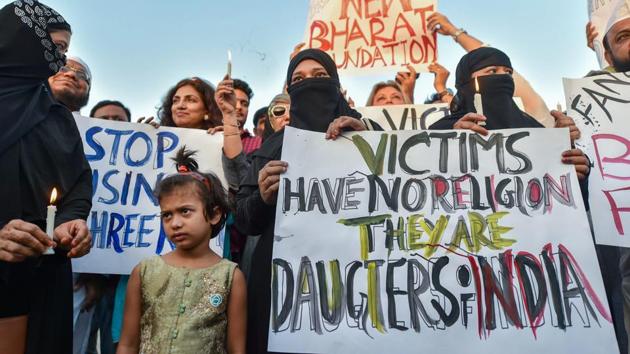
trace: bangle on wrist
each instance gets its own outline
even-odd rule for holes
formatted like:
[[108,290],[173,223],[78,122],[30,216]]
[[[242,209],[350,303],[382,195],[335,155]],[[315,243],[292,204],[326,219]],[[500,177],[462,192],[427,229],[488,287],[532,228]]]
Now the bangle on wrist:
[[227,133],[224,132],[224,137],[233,136],[240,136],[240,133],[239,132]]
[[460,28],[453,34],[452,35],[453,40],[456,42],[458,41],[458,37],[462,34],[467,34],[467,31],[462,28]]
[[226,123],[224,119],[222,121],[223,125],[232,126],[238,128],[240,128],[240,122],[236,121],[236,123]]

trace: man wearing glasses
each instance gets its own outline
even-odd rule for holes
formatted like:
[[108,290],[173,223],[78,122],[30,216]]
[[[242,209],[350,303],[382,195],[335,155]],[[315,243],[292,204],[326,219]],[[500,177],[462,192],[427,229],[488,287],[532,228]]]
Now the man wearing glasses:
[[68,57],[66,65],[59,70],[55,75],[51,76],[48,80],[52,93],[56,100],[61,103],[74,113],[78,113],[88,102],[91,83],[91,74],[89,68],[84,61],[77,57]]

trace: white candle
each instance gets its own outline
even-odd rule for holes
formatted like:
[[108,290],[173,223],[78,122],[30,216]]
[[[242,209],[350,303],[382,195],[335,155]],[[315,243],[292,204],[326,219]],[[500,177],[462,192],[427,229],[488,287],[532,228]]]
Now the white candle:
[[[56,206],[52,204],[55,202],[57,197],[57,192],[55,187],[51,193],[50,204],[47,208],[46,227],[46,234],[53,240],[54,226],[55,224]],[[43,253],[46,255],[54,254],[55,253],[52,247],[50,247]]]
[[562,107],[563,106],[559,103],[557,103],[556,111],[557,110],[559,112],[563,112]]
[[[477,77],[475,77],[475,80],[476,92],[474,95],[474,106],[477,114],[483,115],[483,108],[482,99],[479,88]],[[483,121],[481,121],[477,123],[481,126],[485,126],[487,122]]]
[[231,50],[228,50],[227,55],[228,53],[228,55],[227,74],[229,78],[231,78],[232,66],[232,59]]

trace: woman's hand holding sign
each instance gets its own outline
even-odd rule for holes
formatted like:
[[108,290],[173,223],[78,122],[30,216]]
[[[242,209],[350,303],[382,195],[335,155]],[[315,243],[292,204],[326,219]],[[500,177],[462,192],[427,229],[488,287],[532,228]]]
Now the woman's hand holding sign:
[[280,175],[287,171],[288,164],[283,161],[275,160],[267,163],[259,172],[258,182],[260,194],[264,202],[269,205],[276,205],[277,193],[279,189]]

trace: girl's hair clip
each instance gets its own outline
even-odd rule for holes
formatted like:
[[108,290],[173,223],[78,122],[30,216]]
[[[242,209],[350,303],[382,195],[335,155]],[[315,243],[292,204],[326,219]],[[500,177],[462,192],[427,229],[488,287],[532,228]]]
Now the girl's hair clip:
[[207,187],[210,192],[210,182],[208,178],[200,173],[199,172],[191,171],[190,170],[187,166],[183,165],[179,165],[177,166],[178,174],[183,175],[188,175],[201,182]]

